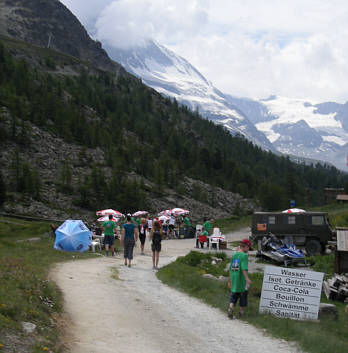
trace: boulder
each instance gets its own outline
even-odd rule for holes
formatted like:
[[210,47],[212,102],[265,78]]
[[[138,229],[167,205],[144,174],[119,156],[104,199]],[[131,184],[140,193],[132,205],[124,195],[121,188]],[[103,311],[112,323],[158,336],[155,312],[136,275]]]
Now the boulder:
[[329,317],[330,315],[333,319],[337,320],[338,318],[338,311],[336,305],[332,304],[324,303],[320,303],[319,310],[319,317],[320,319],[327,316]]
[[26,334],[30,334],[34,332],[36,328],[36,325],[32,323],[28,322],[21,322],[22,327],[24,331]]
[[227,281],[228,279],[228,278],[221,275],[218,277],[213,276],[215,275],[209,274],[203,274],[202,277],[216,280],[223,282]]
[[202,277],[212,279],[218,279],[216,277],[211,274],[203,274]]

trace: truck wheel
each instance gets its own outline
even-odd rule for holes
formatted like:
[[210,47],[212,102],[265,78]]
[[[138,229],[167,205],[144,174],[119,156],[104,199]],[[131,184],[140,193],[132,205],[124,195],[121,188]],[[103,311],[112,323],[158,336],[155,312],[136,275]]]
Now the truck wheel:
[[306,244],[305,247],[307,255],[311,256],[314,255],[320,254],[322,251],[322,246],[318,240],[314,239],[310,239]]

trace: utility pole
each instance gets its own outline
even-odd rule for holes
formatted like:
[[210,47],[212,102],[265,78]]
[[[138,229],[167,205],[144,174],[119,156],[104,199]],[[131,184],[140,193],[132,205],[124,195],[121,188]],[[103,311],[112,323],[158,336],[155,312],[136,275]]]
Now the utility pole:
[[51,39],[53,36],[54,35],[50,32],[49,34],[48,32],[48,41],[47,48],[50,48],[51,40]]

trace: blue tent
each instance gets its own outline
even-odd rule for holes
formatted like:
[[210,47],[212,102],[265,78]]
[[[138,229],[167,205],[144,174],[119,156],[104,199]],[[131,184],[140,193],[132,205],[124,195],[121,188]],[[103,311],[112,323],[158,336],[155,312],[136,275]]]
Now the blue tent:
[[56,236],[54,248],[58,250],[83,252],[88,249],[91,242],[92,237],[92,233],[87,227],[81,220],[66,220],[55,232]]

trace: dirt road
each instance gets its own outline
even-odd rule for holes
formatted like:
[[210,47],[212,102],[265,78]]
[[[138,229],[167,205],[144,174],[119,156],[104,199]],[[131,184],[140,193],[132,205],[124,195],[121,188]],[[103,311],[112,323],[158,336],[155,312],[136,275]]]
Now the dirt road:
[[[124,267],[122,256],[104,257],[82,261],[74,261],[58,265],[52,272],[51,276],[63,291],[65,302],[65,311],[70,319],[67,324],[66,351],[74,353],[113,353],[122,352],[160,353],[191,352],[212,353],[239,352],[252,353],[269,351],[274,352],[298,352],[295,346],[284,341],[267,337],[259,330],[238,320],[229,320],[226,314],[163,284],[158,280],[153,270],[148,241],[145,255],[140,255],[137,247],[133,268]],[[193,249],[194,239],[177,240],[163,241],[163,250],[159,266],[166,264]],[[111,278],[117,268],[119,279]]]

